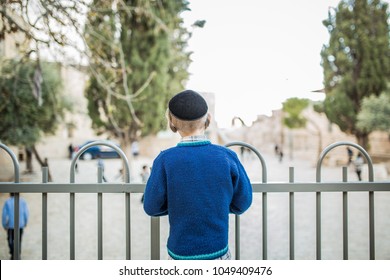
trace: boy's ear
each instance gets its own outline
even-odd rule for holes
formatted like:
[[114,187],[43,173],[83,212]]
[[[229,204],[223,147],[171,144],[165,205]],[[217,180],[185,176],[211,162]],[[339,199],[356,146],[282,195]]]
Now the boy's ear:
[[172,117],[170,113],[168,112],[170,111],[167,111],[167,115],[166,115],[168,120],[168,124],[172,132],[176,133],[177,132],[177,128],[173,125],[172,121]]
[[211,115],[209,114],[208,113],[207,118],[205,122],[205,129],[207,129],[210,124],[211,120]]
[[177,128],[173,125],[171,121],[169,121],[169,126],[172,132],[176,133],[177,132]]

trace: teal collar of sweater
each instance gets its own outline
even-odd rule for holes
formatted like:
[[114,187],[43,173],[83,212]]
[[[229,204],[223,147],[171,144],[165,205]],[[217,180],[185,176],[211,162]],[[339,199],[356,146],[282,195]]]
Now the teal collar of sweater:
[[190,141],[186,142],[188,141],[180,142],[178,143],[177,146],[182,147],[187,146],[185,147],[192,146],[201,146],[211,144],[211,141],[209,140],[202,140],[200,141],[196,141],[188,142]]

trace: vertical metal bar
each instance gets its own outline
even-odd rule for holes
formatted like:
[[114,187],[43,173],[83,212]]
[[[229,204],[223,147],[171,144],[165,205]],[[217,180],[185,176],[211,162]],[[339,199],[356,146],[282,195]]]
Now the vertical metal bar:
[[[98,216],[98,260],[102,260],[103,258],[103,206],[102,208],[103,202],[103,195],[102,193],[98,193],[98,210],[97,208]],[[103,170],[101,166],[98,166],[98,182],[100,185],[103,181]]]
[[[294,201],[294,193],[290,191],[289,196],[289,225],[290,223],[289,232],[290,254],[290,260],[294,260],[295,258],[295,234],[294,236],[295,230],[295,222],[294,218],[295,214],[294,213],[295,208]],[[294,182],[294,167],[290,167],[289,170],[289,182],[292,183]]]
[[[321,260],[321,192],[316,192],[316,258],[317,260]],[[321,154],[320,157],[319,161],[317,162],[316,175],[316,182],[319,183],[321,182],[321,167],[322,161],[324,158],[327,152],[326,148]]]
[[321,260],[321,192],[316,192],[316,258],[317,260]]
[[129,260],[131,259],[131,212],[130,197],[130,193],[126,193],[125,197],[126,213],[126,259]]
[[[373,191],[369,191],[369,226],[370,246],[370,258],[371,260],[375,260],[375,223],[374,216],[375,218],[374,208],[375,210],[374,201],[374,193]],[[371,159],[368,155],[364,155],[368,163],[369,178],[369,182],[374,182],[374,176],[373,165]]]
[[20,227],[19,223],[20,219],[19,215],[20,211],[20,195],[19,193],[15,193],[14,196],[14,258],[15,260],[19,260],[20,258]]
[[374,193],[373,191],[369,191],[369,228],[370,248],[370,260],[375,260],[375,231],[374,212]]
[[[70,215],[70,258],[71,260],[75,260],[75,193],[70,193],[70,209],[69,207]],[[70,183],[75,183],[75,169],[76,163],[81,153],[81,151],[79,151],[77,155],[72,159],[70,171]]]
[[263,249],[263,260],[267,260],[267,239],[268,241],[267,234],[267,194],[268,193],[264,192],[262,194],[262,210],[263,236],[263,245],[262,243]]
[[158,217],[151,217],[151,260],[159,260],[160,258],[160,218]]
[[70,258],[71,260],[75,260],[75,193],[70,193]]
[[[344,260],[348,260],[348,192],[343,192],[343,258]],[[348,180],[347,167],[343,167],[343,182],[348,182]]]
[[236,254],[235,258],[236,260],[240,260],[240,217],[239,215],[235,215],[235,254]]
[[[47,260],[47,254],[48,234],[48,212],[47,214],[48,209],[47,205],[48,201],[48,194],[46,193],[42,193],[42,260]],[[43,167],[42,170],[42,182],[44,183],[48,183],[48,167]]]
[[[131,206],[130,202],[131,203],[130,199],[131,199],[130,193],[126,193],[125,197],[126,213],[125,217],[126,221],[126,259],[130,260],[131,258]],[[122,158],[125,165],[126,174],[125,179],[125,183],[130,183],[130,170],[128,161],[125,155],[123,153]]]

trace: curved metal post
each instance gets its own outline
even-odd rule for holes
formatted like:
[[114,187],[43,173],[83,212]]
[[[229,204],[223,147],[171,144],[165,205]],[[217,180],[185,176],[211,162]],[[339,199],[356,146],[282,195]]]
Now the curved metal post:
[[[321,182],[321,169],[322,163],[326,155],[333,149],[339,146],[351,146],[355,148],[360,151],[366,160],[368,164],[368,172],[369,182],[374,182],[374,177],[373,164],[371,159],[369,155],[366,150],[359,145],[355,143],[346,141],[341,141],[332,144],[327,147],[323,150],[317,163],[316,172],[316,181],[317,183]],[[375,259],[375,247],[374,214],[374,192],[370,190],[369,195],[369,225],[370,259]],[[321,259],[321,193],[317,191],[316,196],[316,215],[317,245],[317,259]]]
[[[14,198],[14,259],[17,259],[16,260],[20,259],[20,245],[19,218],[19,213],[20,211],[19,206],[20,197],[19,193],[15,193]],[[14,168],[14,182],[16,183],[20,183],[20,170],[19,163],[16,156],[12,150],[7,146],[1,143],[0,144],[0,148],[6,151],[11,158],[13,162]]]
[[359,150],[363,155],[367,161],[368,165],[369,177],[369,182],[373,182],[374,181],[374,177],[373,166],[372,161],[368,153],[359,145],[351,142],[341,141],[342,142],[337,142],[330,145],[323,150],[317,163],[316,174],[316,182],[320,182],[321,180],[321,167],[323,160],[325,157],[330,151],[336,147],[341,146],[351,146]]
[[[262,244],[263,250],[263,259],[266,260],[267,258],[267,193],[263,192],[262,195],[262,211],[263,233],[263,240]],[[256,148],[249,144],[244,142],[237,141],[235,142],[231,142],[225,145],[225,147],[240,146],[245,147],[253,151],[260,160],[262,165],[262,182],[267,184],[267,172],[266,165],[265,161],[263,157]],[[240,217],[236,214],[236,245],[235,243],[236,249],[236,259],[240,259],[240,221]]]
[[265,161],[263,157],[258,151],[256,148],[249,144],[244,142],[237,141],[235,142],[231,142],[225,145],[225,147],[240,146],[246,147],[247,148],[254,152],[261,162],[262,166],[262,182],[265,183],[267,182],[267,170]]
[[[91,147],[96,146],[107,146],[113,149],[118,153],[125,164],[125,168],[126,174],[125,179],[125,183],[130,183],[130,169],[129,165],[128,160],[124,152],[116,145],[106,141],[102,140],[98,140],[90,143],[81,148],[76,154],[72,160],[70,170],[70,183],[75,183],[75,169],[76,163],[79,158],[84,151]],[[71,193],[70,196],[70,259],[73,260],[75,259],[75,193]],[[125,197],[126,211],[126,256],[129,260],[131,255],[130,246],[131,235],[130,226],[130,194],[126,193]]]
[[103,146],[107,146],[113,149],[118,153],[125,164],[126,177],[125,178],[125,183],[130,183],[130,169],[129,165],[128,160],[124,152],[117,146],[109,142],[103,140],[99,140],[90,143],[81,148],[76,154],[72,160],[71,164],[70,173],[70,183],[75,183],[75,166],[77,161],[83,152],[90,148],[90,147],[102,145]]
[[1,143],[0,144],[0,148],[4,150],[8,153],[11,158],[13,162],[14,168],[14,181],[15,183],[19,183],[20,181],[20,170],[19,163],[16,156],[12,150],[7,146]]

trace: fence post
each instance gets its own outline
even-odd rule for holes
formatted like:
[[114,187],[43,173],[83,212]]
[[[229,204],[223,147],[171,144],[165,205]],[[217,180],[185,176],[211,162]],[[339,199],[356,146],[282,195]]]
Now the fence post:
[[[48,234],[47,236],[48,230],[48,218],[47,197],[48,193],[42,193],[42,258],[43,260],[47,260],[47,252]],[[48,171],[49,171],[48,167],[42,167],[42,183],[48,183]]]
[[[294,192],[290,192],[289,195],[289,229],[290,255],[290,260],[294,260],[295,258],[295,218],[294,220],[295,214],[295,203]],[[289,183],[294,183],[294,167],[289,167]]]
[[[343,192],[343,258],[344,260],[348,260],[348,192]],[[342,170],[343,180],[343,182],[348,182],[347,169],[345,165]]]
[[[99,140],[90,143],[81,148],[76,154],[72,160],[70,170],[70,183],[75,183],[75,167],[78,159],[85,151],[91,147],[100,145],[104,146],[108,146],[116,151],[124,162],[125,174],[125,183],[130,183],[130,170],[128,160],[124,152],[117,146],[109,142],[103,140]],[[75,193],[70,193],[70,259],[73,260],[75,259]],[[125,197],[126,211],[126,259],[131,259],[131,238],[130,207],[130,193],[126,193]],[[100,254],[103,252],[99,252],[99,256]]]
[[[20,243],[19,220],[20,204],[19,206],[20,197],[19,193],[15,193],[14,198],[14,259],[18,260],[19,258],[20,260]],[[0,148],[6,151],[12,159],[14,167],[14,182],[16,183],[20,183],[20,170],[19,163],[15,155],[11,149],[5,145],[1,143],[0,144]]]
[[[368,164],[368,168],[369,182],[374,182],[374,177],[373,164],[371,159],[368,153],[359,145],[352,142],[341,141],[332,144],[327,147],[323,150],[317,163],[316,174],[316,182],[319,183],[321,182],[321,166],[323,161],[325,157],[330,151],[336,147],[341,146],[351,146],[357,149],[362,153],[366,160]],[[374,191],[369,191],[369,232],[370,254],[370,258],[371,260],[375,259],[375,234],[374,211]],[[317,259],[321,259],[321,193],[317,191]]]
[[[262,196],[262,212],[263,240],[262,238],[263,259],[266,260],[267,258],[267,201],[267,193],[263,191]],[[248,143],[238,141],[236,142],[231,142],[225,145],[225,147],[238,146],[246,147],[247,148],[254,152],[261,162],[262,168],[262,183],[267,183],[267,172],[266,165],[265,161],[263,157],[258,151],[258,150]],[[239,260],[240,258],[240,228],[239,217],[240,216],[236,215],[236,243],[235,241],[236,247],[236,259]]]

